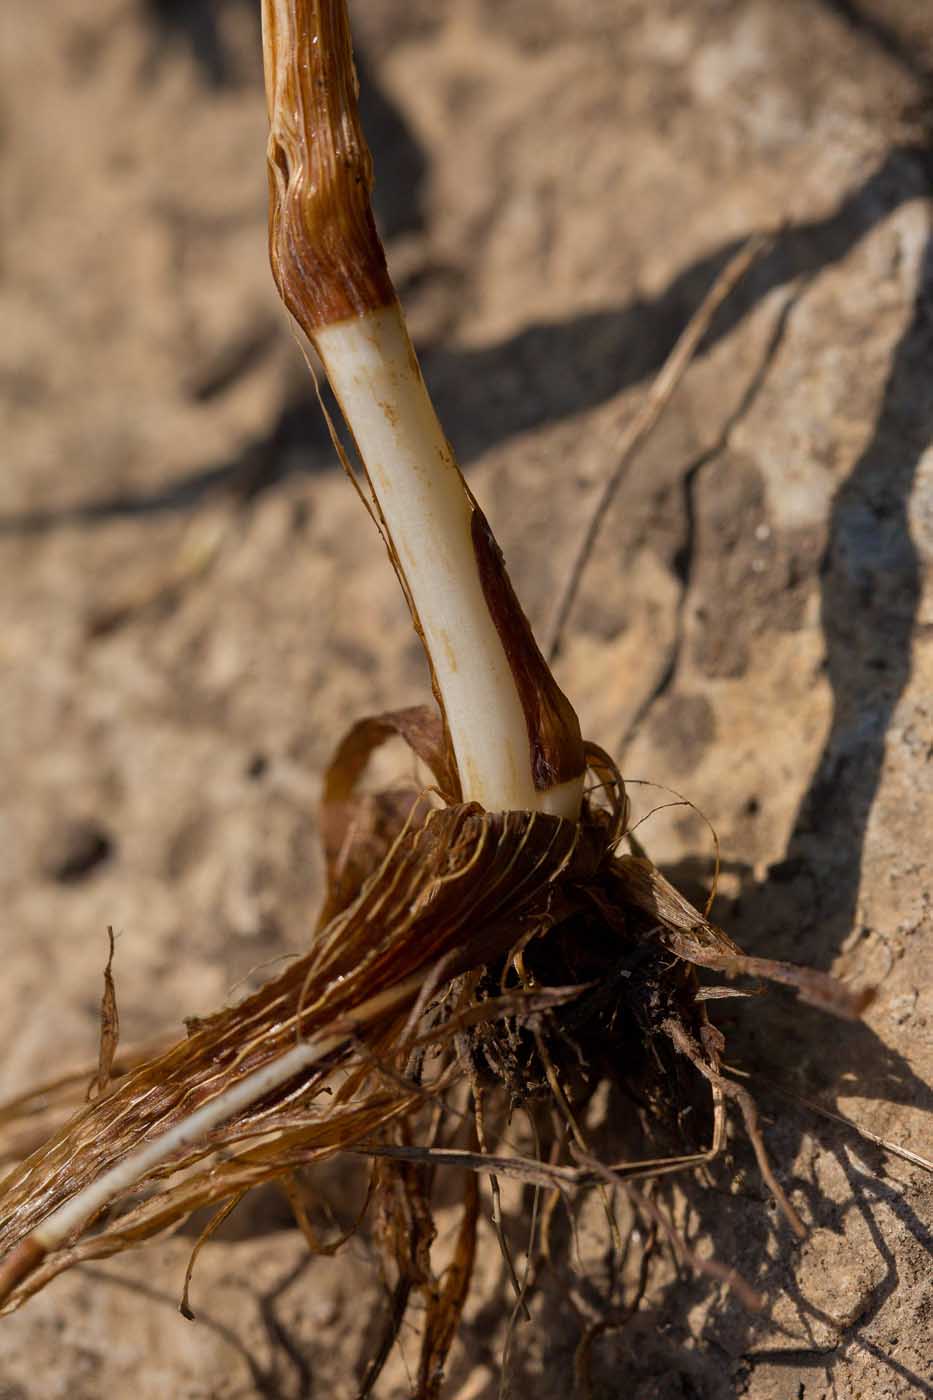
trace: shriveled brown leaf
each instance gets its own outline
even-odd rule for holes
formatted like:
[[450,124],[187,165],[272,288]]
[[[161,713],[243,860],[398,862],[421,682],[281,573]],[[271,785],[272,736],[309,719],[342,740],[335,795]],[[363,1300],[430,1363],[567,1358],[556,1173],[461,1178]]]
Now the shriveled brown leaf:
[[[599,856],[585,830],[541,814],[488,814],[467,805],[430,812],[421,826],[405,831],[352,904],[316,935],[308,953],[243,1002],[202,1021],[188,1038],[136,1069],[82,1111],[48,1143],[11,1171],[0,1187],[0,1254],[6,1253],[56,1207],[106,1171],[140,1142],[163,1132],[240,1077],[278,1057],[300,1037],[314,1037],[325,1031],[345,1037],[344,1047],[318,1069],[232,1119],[178,1159],[152,1171],[138,1187],[155,1192],[95,1236],[49,1258],[13,1303],[78,1258],[101,1257],[181,1220],[195,1207],[215,1202],[286,1169],[349,1147],[418,1102],[419,1092],[388,1084],[373,1068],[376,1063],[392,1064],[403,1048],[396,1044],[422,977],[440,959],[448,957],[451,976],[507,951],[524,919],[536,917],[560,880],[592,869]],[[334,1093],[322,1099],[319,1092],[340,1064],[344,1077]],[[362,1005],[381,1007],[386,1009],[361,1025]],[[361,1063],[353,1047],[362,1036],[369,1056]],[[224,1159],[203,1164],[224,1148]]]
[[414,813],[420,793],[410,786],[388,792],[360,794],[359,785],[374,751],[393,737],[400,737],[428,767],[441,793],[452,802],[459,789],[448,738],[438,711],[430,706],[416,706],[360,720],[343,737],[326,771],[320,810],[320,822],[326,869],[326,894],[318,925],[323,927],[356,897],[365,879],[377,868]]
[[732,976],[743,975],[761,978],[793,987],[806,1002],[847,1019],[857,1019],[872,1001],[875,993],[872,989],[853,989],[825,972],[775,960],[748,956],[722,931],[701,914],[680,894],[651,862],[642,857],[621,857],[614,866],[623,902],[629,902],[657,919],[659,939],[683,961]]

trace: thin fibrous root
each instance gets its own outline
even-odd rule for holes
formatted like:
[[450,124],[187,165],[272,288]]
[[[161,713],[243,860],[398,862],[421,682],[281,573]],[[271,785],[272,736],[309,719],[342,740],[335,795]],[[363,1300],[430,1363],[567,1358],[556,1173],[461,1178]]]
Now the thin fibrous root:
[[696,1041],[679,1021],[667,1018],[662,1024],[662,1028],[679,1052],[685,1055],[704,1078],[723,1094],[737,1102],[762,1176],[794,1233],[800,1238],[806,1238],[807,1230],[774,1174],[764,1144],[758,1122],[757,1108],[751,1095],[741,1086],[725,1078],[717,1069],[710,1065]]

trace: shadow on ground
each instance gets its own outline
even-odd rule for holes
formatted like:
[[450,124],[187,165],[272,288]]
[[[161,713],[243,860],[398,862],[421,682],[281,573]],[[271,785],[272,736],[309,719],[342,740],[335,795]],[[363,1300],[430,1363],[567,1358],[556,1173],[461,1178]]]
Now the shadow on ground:
[[[682,328],[741,244],[733,240],[684,269],[657,298],[590,313],[565,321],[527,326],[503,342],[477,349],[453,349],[429,343],[419,346],[425,377],[460,459],[466,464],[518,433],[538,428],[598,406],[624,389],[647,380],[660,368]],[[0,516],[0,535],[42,532],[64,524],[89,526],[123,518],[144,518],[188,510],[223,489],[246,501],[296,472],[314,473],[335,468],[336,460],[314,393],[303,381],[301,390],[287,398],[270,427],[232,460],[202,466],[147,493],[116,493],[57,510],[53,504],[27,513]],[[894,149],[873,173],[828,218],[787,229],[718,316],[705,342],[706,350],[729,333],[774,289],[811,276],[845,258],[856,244],[903,203],[928,191],[930,164],[926,149],[908,145]],[[253,353],[243,356],[242,371],[246,373],[255,361]],[[224,377],[223,390],[236,382],[236,371]],[[893,428],[884,427],[886,441]]]

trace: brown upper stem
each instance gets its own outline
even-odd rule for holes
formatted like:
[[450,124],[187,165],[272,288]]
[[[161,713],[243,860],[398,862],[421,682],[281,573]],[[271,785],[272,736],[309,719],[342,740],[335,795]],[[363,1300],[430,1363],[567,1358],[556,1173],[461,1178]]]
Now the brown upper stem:
[[263,40],[270,128],[267,156],[270,187],[269,245],[273,275],[284,303],[311,339],[317,329],[389,304],[395,296],[371,208],[372,162],[359,120],[357,83],[345,0],[262,0]]

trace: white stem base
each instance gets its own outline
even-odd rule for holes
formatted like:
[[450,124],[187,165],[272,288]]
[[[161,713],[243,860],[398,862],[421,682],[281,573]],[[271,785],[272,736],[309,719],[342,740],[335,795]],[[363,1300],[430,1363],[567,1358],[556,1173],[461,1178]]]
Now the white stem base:
[[535,788],[526,719],[505,651],[486,603],[471,536],[472,504],[427,392],[398,304],[316,331],[315,344],[360,453],[407,582],[441,692],[465,800],[473,800],[488,810],[539,810],[574,820],[578,819],[583,776],[543,791]]

